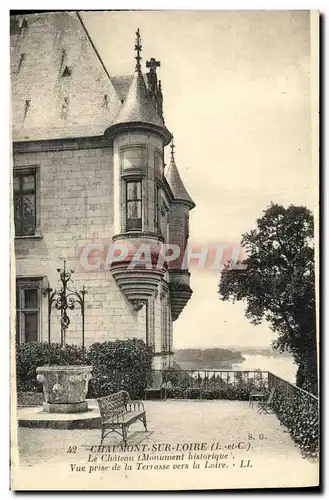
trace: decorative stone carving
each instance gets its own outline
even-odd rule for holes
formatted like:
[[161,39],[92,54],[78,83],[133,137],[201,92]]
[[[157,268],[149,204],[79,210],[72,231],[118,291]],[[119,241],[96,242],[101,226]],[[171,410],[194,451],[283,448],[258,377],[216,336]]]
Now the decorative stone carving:
[[37,380],[43,384],[43,388],[45,400],[44,410],[50,412],[60,408],[61,413],[83,411],[87,409],[87,405],[85,399],[87,394],[89,381],[92,377],[92,366],[45,366],[37,368]]
[[155,293],[161,280],[165,273],[165,269],[129,269],[129,263],[120,263],[112,265],[110,269],[113,277],[115,278],[117,284],[126,297],[133,305],[135,310],[139,310],[146,303],[147,299]]
[[[166,272],[166,265],[158,265],[162,242],[154,234],[134,234],[129,233],[114,236],[112,240],[120,245],[127,246],[130,252],[129,255],[124,257],[123,260],[112,262],[110,266],[110,271],[118,286],[127,299],[133,306],[135,310],[140,310],[150,297],[154,296]],[[135,260],[135,255],[138,249],[144,245],[150,249],[150,262],[139,261]]]
[[132,302],[133,306],[136,311],[138,311],[145,305],[146,301],[147,300],[134,300],[133,298]]
[[181,312],[184,308],[191,296],[193,292],[189,285],[190,279],[190,273],[186,271],[174,270],[169,270],[170,280],[169,286],[170,292],[170,299],[172,315],[172,320],[175,321],[178,317]]

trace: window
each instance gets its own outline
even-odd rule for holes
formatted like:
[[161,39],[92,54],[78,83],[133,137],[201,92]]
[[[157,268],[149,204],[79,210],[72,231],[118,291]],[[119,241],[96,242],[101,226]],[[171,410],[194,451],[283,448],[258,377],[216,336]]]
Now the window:
[[127,181],[126,184],[126,230],[142,230],[142,181]]
[[34,341],[38,341],[39,335],[40,307],[40,280],[30,280],[22,279],[16,281],[16,342],[21,343]]
[[155,174],[159,176],[161,179],[161,177],[163,173],[163,156],[161,152],[157,150],[155,150],[154,153],[154,154]]
[[154,296],[153,296],[148,299],[148,301],[146,305],[146,344],[150,347],[152,348],[153,352],[155,352],[155,300]]
[[188,242],[189,236],[189,214],[184,214],[184,248],[186,248]]
[[23,171],[21,172],[14,172],[13,178],[14,196],[14,212],[15,232],[16,236],[34,235],[36,231],[36,171]]
[[160,232],[160,226],[159,222],[160,218],[159,215],[159,211],[161,196],[161,189],[159,186],[155,185],[155,202],[154,206],[155,214],[154,212],[155,217],[154,220],[155,228],[157,232]]
[[167,242],[168,239],[168,223],[169,225],[168,219],[169,209],[166,201],[164,197],[162,189],[158,187],[157,190],[157,211],[156,223],[158,230],[159,233],[164,237]]
[[133,169],[140,169],[146,166],[147,162],[147,148],[140,146],[132,146],[130,147],[126,147],[121,150],[121,166],[122,170]]
[[169,324],[168,323],[169,318],[168,317],[168,298],[166,295],[161,298],[161,336],[162,352],[168,352],[169,348],[168,329]]

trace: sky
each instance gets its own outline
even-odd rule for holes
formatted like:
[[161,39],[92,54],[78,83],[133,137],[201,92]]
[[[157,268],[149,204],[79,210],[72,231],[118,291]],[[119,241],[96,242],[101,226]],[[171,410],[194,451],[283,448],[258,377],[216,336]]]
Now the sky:
[[[91,37],[111,77],[132,74],[134,67],[134,44],[136,27],[140,28],[143,48],[143,63],[152,56],[161,61],[158,74],[163,84],[165,123],[175,137],[175,159],[184,183],[196,205],[190,216],[190,244],[202,245],[209,243],[239,243],[242,234],[256,227],[256,220],[270,203],[305,205],[313,209],[315,190],[312,164],[311,115],[310,19],[308,11],[128,11],[124,12],[84,12],[82,16]],[[255,327],[244,318],[244,304],[220,302],[217,291],[219,272],[192,268],[191,278],[192,297],[179,317],[174,323],[174,348],[242,346],[268,346],[277,337],[265,324]],[[169,162],[169,146],[165,154]]]

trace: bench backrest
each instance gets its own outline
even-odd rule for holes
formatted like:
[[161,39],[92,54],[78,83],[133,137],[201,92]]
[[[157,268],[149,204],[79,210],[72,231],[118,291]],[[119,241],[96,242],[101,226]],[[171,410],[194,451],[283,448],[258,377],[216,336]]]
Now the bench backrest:
[[100,413],[102,418],[109,418],[117,416],[121,414],[126,413],[126,402],[130,402],[130,395],[125,391],[119,391],[121,392],[111,394],[111,395],[96,399],[99,405]]

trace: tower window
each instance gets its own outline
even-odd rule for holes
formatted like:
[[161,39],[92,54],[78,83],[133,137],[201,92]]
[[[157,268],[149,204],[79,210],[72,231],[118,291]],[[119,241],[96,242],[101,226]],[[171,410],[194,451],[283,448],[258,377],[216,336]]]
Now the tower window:
[[188,244],[189,232],[189,216],[190,215],[186,214],[184,216],[184,244],[186,248],[187,242]]
[[164,196],[163,190],[158,186],[156,190],[157,194],[156,220],[156,224],[158,233],[164,237],[166,242],[168,240],[169,214],[169,209],[168,205]]
[[126,147],[121,150],[121,166],[122,170],[133,169],[141,169],[146,166],[147,162],[147,149],[142,146],[129,146],[131,147]]
[[157,185],[155,185],[155,201],[154,205],[155,209],[154,216],[155,230],[158,232],[160,232],[160,227],[159,222],[160,218],[159,215],[159,211],[161,196],[161,188]]
[[169,325],[168,304],[168,299],[167,295],[166,295],[161,298],[161,342],[162,352],[167,353],[169,350]]
[[126,230],[142,230],[142,181],[127,181],[126,184]]
[[155,173],[160,177],[162,176],[163,172],[163,156],[161,152],[157,150],[155,150],[154,155]]

